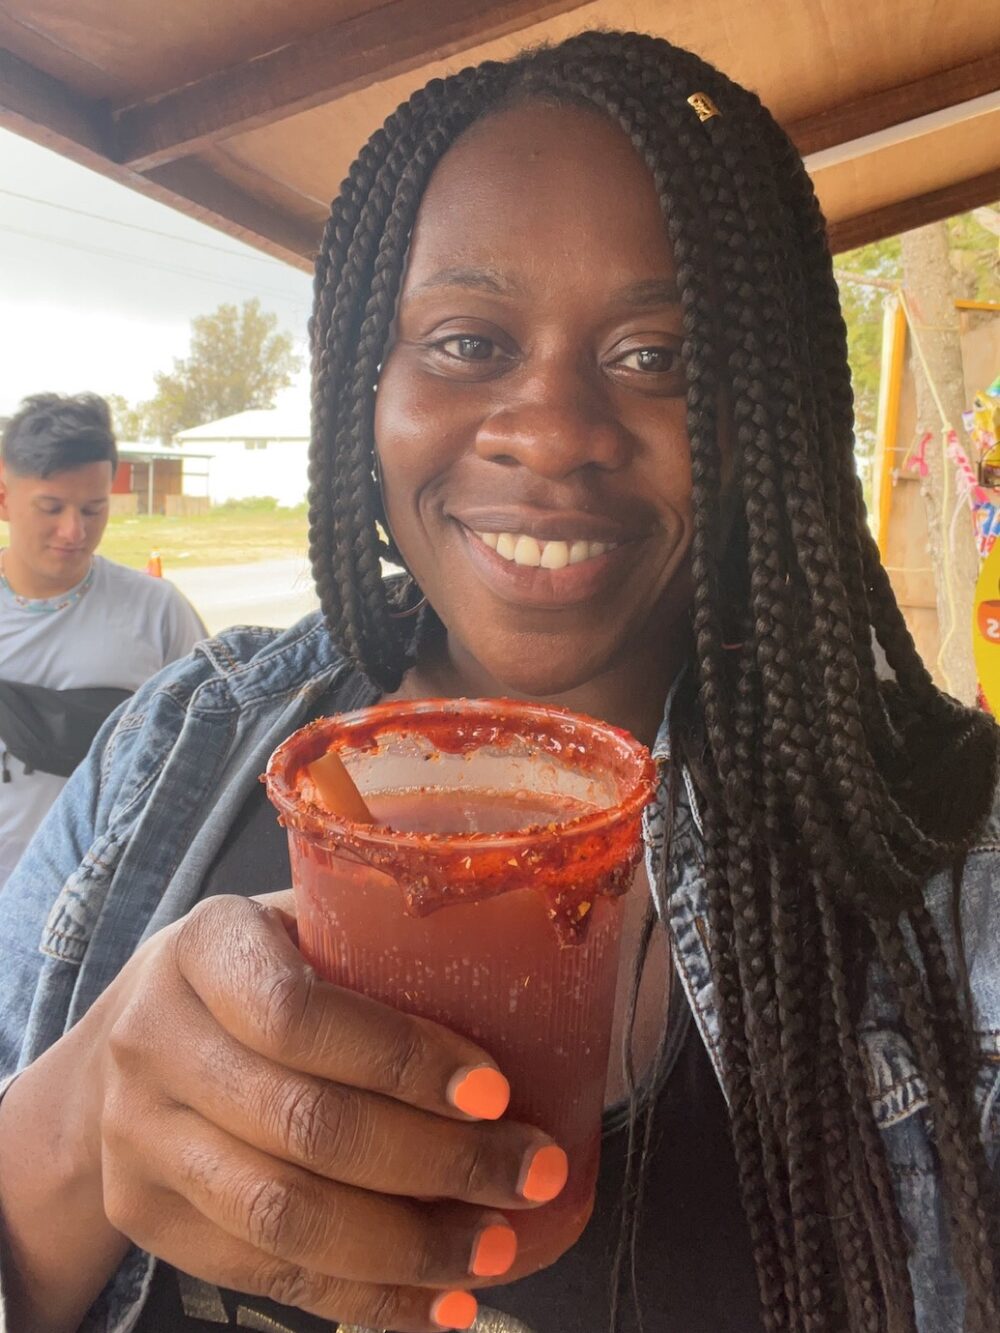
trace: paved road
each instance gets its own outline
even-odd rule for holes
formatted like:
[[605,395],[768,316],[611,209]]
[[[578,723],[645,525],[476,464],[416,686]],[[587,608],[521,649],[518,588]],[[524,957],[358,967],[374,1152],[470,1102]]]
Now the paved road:
[[307,558],[260,560],[251,564],[188,568],[178,564],[167,565],[163,573],[190,599],[212,634],[235,624],[250,624],[287,627],[317,606]]

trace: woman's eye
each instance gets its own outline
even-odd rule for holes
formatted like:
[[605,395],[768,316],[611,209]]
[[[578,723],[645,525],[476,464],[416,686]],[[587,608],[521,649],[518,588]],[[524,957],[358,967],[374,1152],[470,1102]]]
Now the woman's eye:
[[648,373],[669,373],[676,370],[679,364],[679,355],[677,351],[663,347],[643,347],[625,353],[616,360],[615,364],[628,369]]
[[437,344],[439,349],[458,360],[469,362],[483,362],[491,360],[496,349],[492,340],[478,336],[466,335],[462,336],[453,336],[443,340]]

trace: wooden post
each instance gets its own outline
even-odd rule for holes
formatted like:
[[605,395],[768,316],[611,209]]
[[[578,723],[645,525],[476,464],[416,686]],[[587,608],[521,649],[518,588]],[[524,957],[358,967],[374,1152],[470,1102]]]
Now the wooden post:
[[898,442],[899,412],[906,344],[906,319],[898,295],[894,290],[884,308],[874,464],[872,483],[872,515],[874,522],[874,534],[884,563],[887,557],[887,546],[894,474],[900,469],[906,449],[900,451]]
[[963,438],[961,416],[966,400],[955,290],[946,223],[940,222],[905,233],[901,236],[908,312],[911,319],[910,344],[917,399],[917,431],[932,433],[933,441],[925,453],[929,470],[922,487],[926,506],[930,562],[934,569],[941,639],[936,672],[950,694],[971,705],[977,697],[972,642],[972,606],[979,565],[970,512],[957,490],[955,470],[945,451],[944,432],[952,428]]

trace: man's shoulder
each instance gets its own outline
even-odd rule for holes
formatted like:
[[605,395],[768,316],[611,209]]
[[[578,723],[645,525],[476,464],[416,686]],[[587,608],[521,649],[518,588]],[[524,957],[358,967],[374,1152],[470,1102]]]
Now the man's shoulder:
[[315,681],[357,674],[333,642],[319,612],[313,612],[286,629],[255,626],[235,626],[197,644],[191,655],[166,667],[144,687],[142,692],[163,691],[188,704],[199,691],[202,702],[220,704],[224,698],[239,707],[273,696],[285,695],[311,685]]
[[155,603],[165,603],[182,596],[176,586],[167,579],[156,577],[143,571],[132,568],[97,554],[94,558],[98,575],[104,585],[114,592],[127,591],[131,596],[139,595],[147,601]]
[[168,580],[98,557],[97,580],[91,597],[104,617],[112,616],[116,622],[132,628],[160,652],[160,659],[151,666],[153,670],[188,653],[197,641],[207,636],[208,631],[195,609],[181,591]]

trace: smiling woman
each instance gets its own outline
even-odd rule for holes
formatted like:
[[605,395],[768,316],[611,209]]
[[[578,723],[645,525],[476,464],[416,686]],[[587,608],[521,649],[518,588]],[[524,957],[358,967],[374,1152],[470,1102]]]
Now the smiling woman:
[[[669,684],[686,650],[687,565],[693,530],[681,318],[674,263],[650,172],[619,131],[592,110],[527,106],[505,112],[471,129],[441,163],[426,190],[414,228],[392,334],[378,383],[375,434],[388,527],[411,572],[449,632],[447,650],[425,655],[407,679],[407,691],[428,695],[447,693],[561,695],[585,711],[621,713],[625,699],[639,699],[635,681],[653,678]],[[662,718],[663,697],[653,695],[646,715],[622,717],[651,743]],[[601,677],[602,700],[587,688]]]
[[[198,1331],[231,1321],[312,1333],[333,1321],[405,1333],[474,1326],[477,1288],[490,1287],[476,1327],[674,1333],[992,1333],[1000,1324],[996,1172],[1000,1134],[997,728],[936,691],[914,650],[866,527],[855,470],[845,340],[822,220],[800,159],[757,99],[691,54],[640,34],[584,33],[562,44],[436,80],[403,104],[362,150],[334,203],[315,271],[309,552],[323,611],[283,635],[237,630],[151,683],[97,745],[0,900],[0,1056],[19,1075],[0,1107],[0,1209],[7,1232],[6,1295],[16,1326],[61,1333],[82,1323]],[[567,1156],[541,1126],[509,1119],[505,1075],[472,1039],[318,980],[296,951],[286,846],[256,780],[270,750],[308,720],[391,697],[511,695],[569,706],[629,730],[654,748],[660,787],[645,816],[646,864],[624,901],[623,970],[614,1007],[600,1174],[590,1226],[552,1266],[520,1279],[510,1212],[551,1203],[567,1178]],[[210,1290],[210,1319],[184,1303],[192,1281]],[[385,556],[407,572],[386,580]]]

